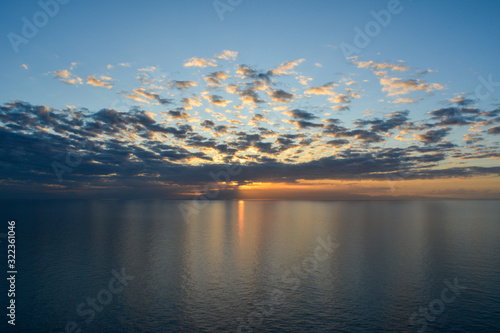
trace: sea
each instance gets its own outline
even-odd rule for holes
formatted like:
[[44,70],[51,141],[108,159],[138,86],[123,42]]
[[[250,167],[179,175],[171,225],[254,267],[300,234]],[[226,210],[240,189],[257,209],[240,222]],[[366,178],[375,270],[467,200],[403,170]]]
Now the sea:
[[[202,202],[166,200],[42,200],[38,201],[0,201],[0,243],[3,281],[0,287],[2,315],[1,332],[293,332],[500,332],[500,200],[336,201],[210,201]],[[14,270],[7,265],[8,246],[13,238],[15,247]],[[15,303],[13,326],[10,305],[13,298]],[[10,293],[14,281],[14,295]]]

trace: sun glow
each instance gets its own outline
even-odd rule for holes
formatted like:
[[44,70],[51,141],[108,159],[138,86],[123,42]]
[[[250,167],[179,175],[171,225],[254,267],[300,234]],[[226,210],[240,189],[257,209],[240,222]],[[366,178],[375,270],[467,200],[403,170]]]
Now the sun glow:
[[244,232],[244,217],[245,203],[243,200],[239,200],[238,205],[238,227],[240,240],[243,236]]

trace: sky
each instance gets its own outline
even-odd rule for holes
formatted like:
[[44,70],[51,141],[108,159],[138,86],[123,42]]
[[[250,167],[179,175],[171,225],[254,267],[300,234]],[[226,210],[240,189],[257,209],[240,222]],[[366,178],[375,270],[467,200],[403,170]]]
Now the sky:
[[0,17],[0,198],[41,198],[280,199],[329,200],[435,198],[500,198],[499,140],[500,136],[500,76],[498,40],[500,3],[491,1],[278,1],[240,0],[166,1],[110,1],[45,0],[5,2]]

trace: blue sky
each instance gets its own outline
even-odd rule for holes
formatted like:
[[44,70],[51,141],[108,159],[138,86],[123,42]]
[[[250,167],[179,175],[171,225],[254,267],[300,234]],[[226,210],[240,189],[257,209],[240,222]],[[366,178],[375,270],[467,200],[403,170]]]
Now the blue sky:
[[[310,66],[317,61],[324,66],[322,71],[312,69],[315,80],[327,82],[335,79],[335,72],[349,72],[351,68],[341,52],[328,46],[337,46],[342,42],[352,43],[354,26],[361,27],[372,19],[370,12],[387,8],[387,1],[360,1],[353,2],[331,1],[244,1],[232,11],[224,13],[224,21],[220,21],[211,1],[154,1],[147,4],[133,1],[85,2],[72,0],[67,5],[60,5],[59,13],[48,22],[28,44],[21,44],[17,55],[6,37],[2,38],[2,51],[0,58],[2,76],[1,97],[4,102],[14,98],[35,99],[41,103],[59,106],[63,103],[56,95],[51,99],[49,91],[62,89],[54,82],[50,82],[43,74],[77,62],[89,72],[103,73],[107,64],[130,62],[136,67],[157,66],[174,73],[185,60],[194,56],[207,57],[226,49],[239,51],[241,62],[268,68],[287,60],[305,58]],[[403,60],[410,65],[422,69],[431,68],[439,71],[433,76],[447,86],[450,93],[472,91],[478,83],[477,75],[498,77],[496,34],[500,29],[497,17],[500,10],[500,4],[493,2],[482,3],[447,1],[401,1],[402,12],[394,16],[390,24],[359,55],[365,60]],[[23,15],[29,18],[41,9],[36,2],[21,1],[4,4],[1,35],[6,36],[8,32],[20,33]],[[25,74],[20,69],[21,64],[27,64],[31,69]],[[74,93],[82,99],[89,96],[85,93]],[[41,84],[45,88],[37,93]],[[27,89],[36,85],[38,89]]]
[[[160,159],[167,164],[242,163],[309,163],[315,161],[314,157],[329,158],[354,149],[369,153],[389,148],[434,147],[436,154],[450,144],[467,156],[467,161],[454,150],[433,167],[438,169],[455,167],[458,159],[462,165],[494,168],[498,166],[498,111],[500,92],[500,76],[498,40],[500,3],[461,1],[248,1],[153,1],[145,3],[130,1],[71,1],[65,4],[57,3],[57,13],[41,24],[34,36],[23,36],[24,17],[31,23],[43,9],[38,2],[19,1],[6,3],[1,14],[0,104],[27,103],[63,113],[81,110],[90,115],[108,108],[124,113],[140,110],[163,126],[192,126],[191,135],[199,134],[212,135],[219,144],[230,142],[242,131],[261,135],[259,146],[232,145],[239,152],[223,160],[213,159],[221,152],[187,144],[191,137],[160,139],[194,154],[205,154],[204,158],[195,157],[180,161]],[[361,48],[356,43],[356,27],[365,32],[370,23],[380,27]],[[373,13],[387,12],[389,7],[396,9],[386,27],[376,23]],[[205,119],[227,127],[228,133],[212,132],[200,125]],[[405,119],[386,130],[372,130],[376,122],[398,119],[398,115]],[[245,102],[243,89],[251,86],[252,93],[261,97],[261,103]],[[278,146],[286,140],[278,135],[299,135],[304,142]],[[25,104],[5,107],[4,111],[35,112]],[[210,84],[206,77],[216,72],[228,75],[215,84]],[[336,119],[343,127],[328,131],[328,119]],[[356,52],[347,55],[340,49],[347,44],[358,47]],[[244,75],[243,68],[265,75],[265,79]],[[176,82],[193,81],[192,87],[180,88]],[[277,133],[267,134],[257,128],[262,125]],[[471,162],[470,154],[486,156]],[[14,34],[25,42],[12,42]],[[484,85],[485,80],[493,82],[489,90]],[[480,175],[497,175],[493,169]],[[300,157],[294,161],[287,159],[293,154]],[[53,8],[54,1],[41,1]],[[275,149],[263,150],[274,142]],[[296,183],[303,175],[288,180]],[[56,128],[46,128],[45,133],[53,132]],[[339,179],[335,176],[325,175],[326,179]],[[308,155],[306,145],[315,152]],[[255,153],[261,158],[247,157]]]

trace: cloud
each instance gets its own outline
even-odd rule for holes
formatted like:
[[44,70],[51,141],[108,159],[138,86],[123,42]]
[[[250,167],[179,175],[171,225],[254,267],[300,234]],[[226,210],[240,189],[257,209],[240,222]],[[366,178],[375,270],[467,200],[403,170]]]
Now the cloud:
[[496,126],[488,129],[488,133],[496,135],[500,135],[500,126]]
[[432,91],[444,89],[444,86],[436,83],[427,83],[419,79],[409,79],[405,80],[400,78],[384,76],[385,77],[380,78],[380,84],[383,86],[382,91],[387,92],[387,96],[394,96],[408,94],[409,92],[418,91],[432,92]]
[[178,89],[186,89],[188,88],[197,86],[197,83],[193,81],[173,81],[174,86]]
[[351,102],[348,95],[343,94],[339,94],[329,98],[328,99],[331,103],[338,104],[347,104]]
[[[439,142],[450,129],[431,130],[421,136],[425,146],[411,146],[404,148],[381,147],[362,150],[350,147],[358,141],[364,144],[374,144],[383,139],[376,133],[386,131],[408,115],[403,111],[392,113],[383,118],[367,119],[364,126],[370,126],[370,130],[348,128],[340,125],[340,120],[328,119],[323,125],[307,121],[315,116],[301,109],[290,113],[294,119],[293,123],[301,130],[321,129],[337,138],[324,141],[324,145],[335,147],[335,155],[323,156],[319,154],[309,161],[298,161],[293,153],[286,161],[279,162],[280,156],[291,149],[304,147],[314,151],[314,140],[305,133],[281,133],[270,140],[265,137],[275,134],[263,128],[262,134],[230,131],[229,127],[206,118],[200,125],[224,136],[217,138],[212,135],[205,137],[188,125],[157,122],[154,114],[135,108],[126,113],[107,108],[94,112],[75,109],[56,110],[45,106],[37,106],[24,102],[13,102],[0,107],[0,133],[2,161],[0,169],[6,182],[2,183],[3,194],[7,187],[37,193],[41,197],[51,193],[63,197],[69,193],[92,193],[92,195],[117,192],[123,195],[142,196],[148,189],[158,195],[154,189],[160,184],[163,188],[185,190],[186,186],[192,186],[211,182],[210,173],[222,169],[235,158],[254,162],[238,166],[243,170],[231,180],[237,182],[295,182],[300,179],[307,180],[383,180],[393,175],[406,179],[429,179],[486,175],[500,175],[500,167],[482,167],[474,166],[443,168],[435,168],[445,160],[447,152],[457,146]],[[64,174],[65,181],[60,183],[50,165],[55,161],[63,161],[69,150],[77,152],[82,161],[71,174]],[[174,120],[187,120],[190,115],[180,110],[170,110],[166,114]],[[483,151],[484,158],[499,158],[493,151]],[[204,152],[215,151],[215,157]],[[172,197],[178,197],[174,190]]]
[[19,67],[25,68],[23,69],[28,70],[28,66],[26,64],[23,64]]
[[217,65],[215,60],[211,59],[207,59],[192,57],[189,61],[184,64],[185,67],[203,67],[201,68],[210,67],[216,67]]
[[217,58],[225,60],[234,60],[237,58],[238,54],[238,52],[234,51],[224,50],[224,51],[216,56]]
[[[87,76],[87,84],[98,87],[103,87],[109,89],[113,88],[112,87],[112,85],[107,82],[105,82],[96,78],[92,76]],[[111,79],[107,77],[104,77],[106,81],[110,81]]]
[[52,72],[54,78],[58,79],[58,80],[67,84],[74,85],[78,85],[83,83],[82,79],[72,74],[70,71],[66,70],[56,70]]
[[154,100],[160,104],[164,105],[172,103],[170,99],[168,99],[162,98],[159,94],[151,92],[149,92],[145,89],[144,88],[140,88],[138,89],[134,89],[131,94],[123,95],[126,97],[133,100],[144,103],[148,104],[151,102],[150,101]]
[[184,103],[183,108],[187,110],[192,109],[194,105],[195,106],[200,106],[202,105],[201,98],[197,97],[194,97],[190,98],[183,98],[182,97],[181,102]]
[[451,107],[447,108],[437,109],[428,113],[433,116],[430,118],[433,120],[440,120],[435,124],[438,126],[459,126],[471,124],[476,122],[481,112],[476,108],[468,108]]
[[143,88],[139,88],[141,89],[136,89],[132,91],[132,92],[136,94],[144,97],[150,100],[153,100],[158,98],[158,94],[148,92]]
[[382,91],[387,93],[388,96],[406,95],[407,94],[414,91],[424,91],[429,93],[438,90],[444,89],[443,85],[436,83],[428,83],[420,79],[410,78],[406,79],[388,76],[388,70],[393,71],[404,72],[409,71],[410,68],[401,64],[380,63],[372,61],[358,61],[358,57],[352,57],[352,62],[359,68],[368,69],[380,79],[380,84],[383,86]]
[[277,102],[284,103],[290,102],[294,99],[295,95],[286,92],[280,89],[276,90],[273,90],[268,92],[268,94],[273,102]]
[[464,136],[464,140],[467,144],[471,144],[479,142],[485,140],[478,134],[465,134]]
[[260,114],[254,114],[250,120],[250,124],[254,125],[255,126],[259,125],[260,122],[265,122],[270,123],[270,122],[264,115]]
[[399,128],[403,125],[409,120],[408,115],[409,117],[409,111],[397,111],[386,115],[384,119],[378,118],[367,120],[358,120],[353,122],[359,127],[370,126],[370,131],[375,132],[387,133],[393,129]]
[[459,95],[455,97],[448,100],[452,103],[458,104],[456,105],[461,106],[469,106],[473,104],[475,104],[476,101],[471,99],[466,98],[462,95]]
[[415,103],[420,100],[422,100],[422,98],[406,98],[400,97],[393,101],[389,101],[389,103],[398,104],[403,104],[401,103],[410,104]]
[[339,85],[332,82],[328,83],[327,83],[322,86],[316,87],[311,88],[305,91],[305,94],[312,95],[324,95],[335,96],[337,93],[333,91],[333,88],[337,87]]
[[314,79],[304,76],[301,75],[296,78],[299,82],[301,84],[305,86],[306,86],[310,83],[308,82],[313,80]]
[[70,78],[72,74],[67,70],[57,70],[53,72],[54,77],[58,78],[59,79],[66,79]]
[[133,94],[124,94],[124,98],[125,97],[129,99],[133,100],[137,102],[149,104],[150,102],[148,100],[141,97],[137,95]]
[[209,75],[205,76],[205,80],[210,84],[208,85],[221,86],[222,86],[222,81],[232,77],[231,76],[222,71],[218,71],[208,74]]
[[417,72],[416,76],[417,75],[418,76],[422,76],[429,73],[436,72],[437,72],[436,70],[428,69],[425,70]]
[[236,73],[242,78],[253,78],[257,77],[257,71],[254,69],[246,65],[238,65],[237,68]]
[[341,139],[338,139],[334,140],[330,140],[326,142],[326,144],[332,146],[337,147],[341,147],[350,143],[349,142],[348,140]]
[[439,142],[447,135],[449,134],[450,130],[450,128],[441,128],[443,129],[435,130],[428,130],[426,133],[422,134],[414,134],[415,137],[422,142],[426,144],[438,143]]
[[295,67],[302,63],[306,59],[297,59],[299,60],[291,61],[286,61],[276,68],[269,71],[269,74],[273,76],[287,75],[291,74],[295,74],[296,73],[292,71],[294,67]]
[[[237,84],[230,84],[226,86],[226,92],[231,94],[235,94],[241,96],[240,98],[242,105],[249,104],[253,107],[256,107],[257,105],[266,102],[260,98],[256,90],[257,90],[253,85],[249,85],[245,87]],[[237,107],[242,109],[242,106]]]
[[293,110],[284,112],[284,114],[289,116],[295,119],[308,120],[317,119],[318,117],[311,113],[303,110],[295,109]]
[[386,62],[382,63],[378,63],[373,61],[358,61],[356,56],[353,60],[353,62],[358,68],[371,69],[375,71],[378,71],[388,69],[394,71],[408,71],[409,67],[400,64],[396,65],[394,64],[390,64]]
[[[76,106],[58,109],[16,101],[0,106],[0,154],[5,157],[0,164],[0,171],[8,182],[27,185],[30,179],[35,188],[56,185],[65,190],[78,192],[85,188],[95,189],[150,188],[161,185],[167,189],[198,185],[208,178],[202,173],[227,164],[238,164],[248,173],[234,181],[283,181],[296,182],[302,179],[363,179],[378,180],[396,174],[412,179],[426,179],[472,175],[500,175],[500,168],[484,167],[494,162],[481,160],[483,167],[472,166],[478,159],[498,159],[498,139],[500,119],[500,109],[486,110],[472,106],[477,102],[467,97],[467,93],[443,95],[438,109],[429,109],[430,101],[419,104],[418,110],[400,110],[380,115],[384,108],[378,104],[366,106],[380,98],[365,90],[367,79],[352,80],[358,73],[334,73],[341,79],[323,85],[311,84],[312,78],[294,72],[303,59],[284,62],[270,70],[239,64],[220,63],[228,67],[208,70],[206,74],[195,70],[193,81],[177,81],[166,77],[154,66],[139,69],[139,85],[117,93],[124,102],[118,111],[107,105],[95,111]],[[412,103],[424,98],[404,95],[414,92],[433,92],[442,87],[411,76],[410,69],[403,64],[367,61],[357,65],[374,73],[392,97],[386,106],[390,109],[401,103]],[[50,166],[53,161],[63,161],[68,149],[82,152],[82,164],[71,174],[64,175],[71,180],[61,185]],[[372,107],[371,113],[359,113],[361,119],[354,119],[347,114],[337,114],[344,120],[330,118],[337,111],[349,110],[350,102],[359,98],[367,99],[352,107],[357,113]],[[71,69],[51,72],[54,78],[73,85],[82,84]],[[86,76],[87,84],[110,89],[114,84],[111,76]],[[142,103],[126,111],[127,99]],[[233,60],[237,57],[227,54],[213,59]],[[81,142],[88,142],[93,149],[77,148]],[[393,72],[404,73],[402,78],[391,78]],[[200,58],[192,58],[193,66]],[[167,109],[161,105],[174,104]],[[20,164],[24,169],[14,170]],[[78,105],[82,102],[64,103]],[[188,89],[200,85],[199,89]]]
[[138,69],[138,71],[143,72],[153,72],[157,70],[158,69],[154,66],[151,66],[147,67]]
[[345,111],[350,110],[349,106],[347,105],[336,105],[332,106],[332,109],[336,111]]
[[383,142],[384,140],[380,135],[376,133],[371,131],[363,130],[355,129],[357,130],[349,130],[337,132],[333,134],[334,137],[347,138],[351,138],[351,137],[358,141],[365,143],[374,143]]
[[224,100],[221,96],[215,95],[210,95],[206,94],[202,97],[207,100],[212,104],[218,106],[223,107],[228,106],[226,105],[233,102],[229,100]]
[[186,113],[179,110],[170,110],[166,112],[167,115],[174,119],[184,120],[188,120],[190,118],[189,114]]

